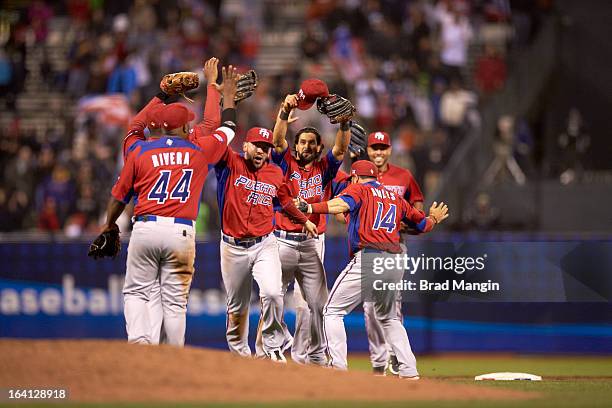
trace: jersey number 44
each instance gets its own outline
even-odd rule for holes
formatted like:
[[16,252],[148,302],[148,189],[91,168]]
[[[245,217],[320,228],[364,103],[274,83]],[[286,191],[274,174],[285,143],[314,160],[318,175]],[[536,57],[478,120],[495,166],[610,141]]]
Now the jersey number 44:
[[161,170],[157,180],[147,196],[148,200],[156,200],[158,204],[164,204],[168,199],[180,200],[181,203],[185,203],[188,199],[190,195],[190,187],[193,171],[192,169],[182,169],[183,174],[170,193],[168,192],[169,188],[170,178],[172,171],[168,170]]

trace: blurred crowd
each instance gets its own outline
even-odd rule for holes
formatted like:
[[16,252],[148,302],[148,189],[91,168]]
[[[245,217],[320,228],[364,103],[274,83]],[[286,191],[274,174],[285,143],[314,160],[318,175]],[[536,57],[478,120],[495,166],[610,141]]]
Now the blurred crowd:
[[[234,64],[242,70],[255,66],[263,31],[278,30],[280,9],[291,6],[278,1],[248,2],[141,0],[130,2],[99,0],[66,0],[58,2],[34,1],[14,10],[16,15],[9,19],[2,17],[1,25],[10,27],[0,39],[0,86],[7,111],[15,112],[14,118],[4,129],[0,144],[2,179],[0,186],[0,231],[31,229],[63,232],[70,236],[96,232],[114,179],[121,164],[120,149],[125,123],[122,115],[101,121],[97,112],[80,111],[81,102],[93,95],[122,94],[129,115],[140,109],[158,90],[159,79],[166,73],[185,70],[200,71],[205,57],[216,56],[225,64]],[[468,130],[479,125],[478,104],[504,87],[507,74],[505,55],[508,48],[527,43],[534,28],[528,5],[512,11],[508,0],[407,1],[337,1],[313,0],[307,3],[300,45],[301,61],[282,68],[275,76],[262,77],[257,94],[239,106],[239,124],[243,129],[253,125],[272,126],[283,95],[296,92],[302,79],[320,75],[325,61],[331,61],[336,77],[329,82],[330,91],[348,96],[357,105],[358,119],[368,131],[383,130],[393,135],[393,161],[412,170],[426,194],[434,189],[447,161]],[[63,132],[51,129],[41,133],[21,128],[16,100],[24,90],[31,69],[26,62],[32,50],[40,51],[39,73],[44,91],[65,94],[69,105],[58,109],[67,118]],[[53,66],[46,45],[54,43],[52,25],[63,21],[61,40],[66,46],[65,67]],[[216,221],[214,179],[205,189],[201,229],[214,228]],[[314,110],[297,114],[302,117],[291,129],[316,123],[324,130],[328,147],[335,132]],[[200,115],[205,94],[197,93],[192,108]]]

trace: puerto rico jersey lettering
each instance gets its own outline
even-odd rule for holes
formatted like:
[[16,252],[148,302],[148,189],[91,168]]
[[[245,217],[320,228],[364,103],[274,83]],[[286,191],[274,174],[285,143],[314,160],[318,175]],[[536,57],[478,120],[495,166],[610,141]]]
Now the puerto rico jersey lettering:
[[210,136],[195,139],[193,143],[176,136],[166,136],[150,141],[138,141],[132,144],[127,153],[126,161],[118,180],[112,190],[113,197],[127,205],[133,196],[135,201],[134,215],[154,215],[183,218],[196,220],[201,193],[208,171],[208,166],[218,161],[227,149],[227,136],[220,128]]
[[382,184],[376,181],[363,184],[351,184],[338,196],[350,206],[350,213],[348,231],[348,237],[351,256],[361,249],[367,247],[392,252],[401,252],[400,245],[400,222],[405,219],[419,225],[425,230],[432,228],[424,213],[416,209],[409,204],[399,195],[386,189]]
[[[326,191],[335,177],[342,162],[336,159],[331,150],[322,158],[313,162],[311,167],[307,169],[300,167],[296,159],[291,153],[288,147],[284,152],[280,153],[272,152],[272,160],[281,168],[285,178],[285,181],[291,185],[292,192],[296,198],[298,196],[310,203],[315,203],[323,201],[326,197]],[[302,232],[302,225],[293,223],[287,216],[280,212],[277,212],[275,217],[276,229],[292,232]],[[324,233],[326,229],[326,216],[319,214],[310,214],[308,217],[317,227],[319,233]]]
[[269,234],[273,231],[274,207],[279,187],[284,183],[282,171],[279,167],[273,164],[267,163],[258,170],[253,171],[247,164],[246,159],[241,155],[227,148],[226,153],[215,167],[217,182],[217,196],[221,222],[221,228],[224,233],[235,238],[257,237]]

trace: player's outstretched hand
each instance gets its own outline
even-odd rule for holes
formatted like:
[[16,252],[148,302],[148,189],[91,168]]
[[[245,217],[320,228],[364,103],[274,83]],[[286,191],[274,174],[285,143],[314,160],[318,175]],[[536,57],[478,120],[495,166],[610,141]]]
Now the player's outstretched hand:
[[316,225],[309,220],[304,224],[304,229],[307,234],[308,237],[313,238],[317,237],[318,235],[318,231]]
[[433,202],[432,206],[430,208],[429,213],[429,217],[437,224],[448,218],[449,214],[448,213],[448,209],[447,205],[442,202],[438,205],[437,202]]
[[213,57],[206,61],[203,68],[203,72],[208,84],[213,84],[218,86],[214,87],[219,91],[218,84],[216,84],[218,77],[218,66],[219,58]]
[[222,67],[222,74],[223,82],[221,86],[216,88],[221,90],[223,97],[224,109],[231,106],[225,106],[229,103],[234,104],[234,98],[236,94],[237,90],[237,84],[238,76],[237,69],[231,65],[227,67]]

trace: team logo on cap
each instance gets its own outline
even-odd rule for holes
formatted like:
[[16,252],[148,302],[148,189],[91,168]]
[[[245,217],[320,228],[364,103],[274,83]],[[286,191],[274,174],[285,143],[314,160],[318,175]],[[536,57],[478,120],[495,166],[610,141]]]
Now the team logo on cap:
[[300,180],[301,178],[301,176],[299,172],[295,171],[290,175],[290,180]]
[[299,99],[302,100],[306,99],[305,98],[305,95],[302,89],[299,89],[298,94],[297,94]]
[[381,132],[376,132],[374,136],[377,140],[382,140],[380,141],[384,140],[384,134]]
[[268,130],[262,128],[262,129],[259,130],[259,134],[263,137],[267,139],[269,139],[270,134]]

